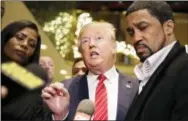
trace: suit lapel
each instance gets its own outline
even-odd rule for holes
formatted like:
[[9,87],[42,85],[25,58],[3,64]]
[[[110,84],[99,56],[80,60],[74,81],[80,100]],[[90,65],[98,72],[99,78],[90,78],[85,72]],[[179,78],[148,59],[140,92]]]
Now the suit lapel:
[[152,75],[148,82],[145,86],[140,94],[141,95],[138,95],[136,100],[133,103],[129,111],[128,115],[126,119],[134,119],[139,120],[140,113],[141,113],[148,98],[151,94],[155,88],[160,82],[161,79],[160,78],[164,76],[161,74],[165,74],[165,71],[168,67],[172,61],[170,60],[172,60],[178,55],[181,50],[182,52],[182,49],[180,49],[180,44],[177,42],[170,52],[167,56],[165,60],[163,61],[157,69]]
[[78,84],[79,90],[78,89],[79,94],[78,92],[79,99],[79,102],[83,100],[84,99],[88,99],[89,97],[88,87],[86,73],[85,75],[81,77],[77,84]]
[[132,86],[130,82],[130,80],[129,80],[123,76],[123,75],[119,73],[118,86],[119,86],[118,91],[118,99],[117,110],[117,114],[116,119],[118,120],[122,120],[124,119],[130,105],[131,95],[132,91],[131,90]]
[[74,80],[73,81],[70,86],[69,88],[71,89],[69,90],[71,95],[70,106],[69,111],[68,120],[73,120],[76,110],[81,100],[82,101],[84,99],[88,99],[89,95],[88,97],[88,90],[86,75],[82,75],[84,76],[79,77]]

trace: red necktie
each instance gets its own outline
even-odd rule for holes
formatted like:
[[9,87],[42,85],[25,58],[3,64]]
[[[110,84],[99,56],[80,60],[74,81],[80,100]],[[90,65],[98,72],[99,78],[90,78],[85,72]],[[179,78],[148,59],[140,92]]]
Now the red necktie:
[[99,82],[96,89],[95,104],[95,108],[94,119],[92,120],[108,120],[108,110],[107,97],[107,93],[106,88],[104,84],[104,80],[106,80],[106,77],[103,75],[99,75],[98,79],[99,81]]

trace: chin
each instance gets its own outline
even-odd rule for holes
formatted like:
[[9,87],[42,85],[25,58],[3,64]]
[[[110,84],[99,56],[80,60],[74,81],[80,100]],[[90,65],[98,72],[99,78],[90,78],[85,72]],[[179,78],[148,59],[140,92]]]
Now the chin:
[[145,53],[147,52],[143,53],[145,52],[140,53],[142,52],[138,53],[137,52],[138,57],[139,57],[141,62],[143,62],[149,57],[153,54],[151,50],[150,52]]
[[140,62],[144,63],[143,62],[148,58],[140,57],[140,58]]
[[17,63],[20,64],[24,63],[20,60],[22,59],[16,59],[18,58],[11,60]]
[[91,67],[95,67],[99,65],[96,63],[90,63],[89,66]]
[[152,55],[147,55],[145,56],[141,56],[139,57],[141,62],[143,62]]
[[95,62],[97,61],[93,62],[92,62],[88,64],[90,67],[98,67],[102,64],[99,62]]

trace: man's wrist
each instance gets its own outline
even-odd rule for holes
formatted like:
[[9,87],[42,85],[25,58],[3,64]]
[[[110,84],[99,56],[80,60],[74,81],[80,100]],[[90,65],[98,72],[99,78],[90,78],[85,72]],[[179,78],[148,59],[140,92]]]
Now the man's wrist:
[[52,117],[53,120],[62,120],[62,121],[66,119],[69,113],[68,110],[67,112],[60,115],[56,114],[53,114]]

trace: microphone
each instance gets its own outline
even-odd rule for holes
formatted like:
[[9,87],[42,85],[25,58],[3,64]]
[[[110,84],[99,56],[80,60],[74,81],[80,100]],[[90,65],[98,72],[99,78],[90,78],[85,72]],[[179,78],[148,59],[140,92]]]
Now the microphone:
[[10,78],[7,80],[13,81],[24,88],[28,90],[32,90],[40,87],[43,86],[48,79],[48,76],[46,71],[39,65],[34,63],[29,65],[25,68],[21,66],[14,62],[9,62],[7,63],[3,63],[2,66],[2,73],[3,73],[5,77]]
[[31,116],[32,118],[33,109],[40,107],[39,104],[42,105],[42,101],[40,96],[41,88],[45,85],[45,81],[48,79],[47,72],[41,67],[37,64],[31,64],[27,66],[25,68],[21,66],[14,62],[7,62],[9,63],[4,63],[0,66],[2,66],[1,77],[2,75],[2,85],[6,86],[8,89],[8,94],[2,101],[2,117],[1,115],[2,120],[26,120],[30,119]]
[[0,66],[2,66],[1,73],[2,81],[1,85],[5,86],[8,90],[8,92],[6,96],[4,98],[2,102],[3,105],[7,104],[20,96],[27,92],[36,91],[40,92],[41,88],[43,88],[45,84],[46,84],[44,80],[47,80],[48,78],[47,72],[41,67],[37,64],[31,64],[29,65],[25,68],[21,66],[14,62],[6,62],[8,63],[4,63]]
[[49,80],[47,71],[38,64],[34,63],[33,63],[31,64],[30,64],[27,66],[26,67],[27,70],[33,74],[41,79],[42,79],[43,82],[47,83],[48,81]]
[[94,112],[95,108],[94,109],[94,104],[91,100],[87,99],[83,100],[79,103],[77,110],[76,111],[76,113],[74,119],[75,120],[90,120]]

